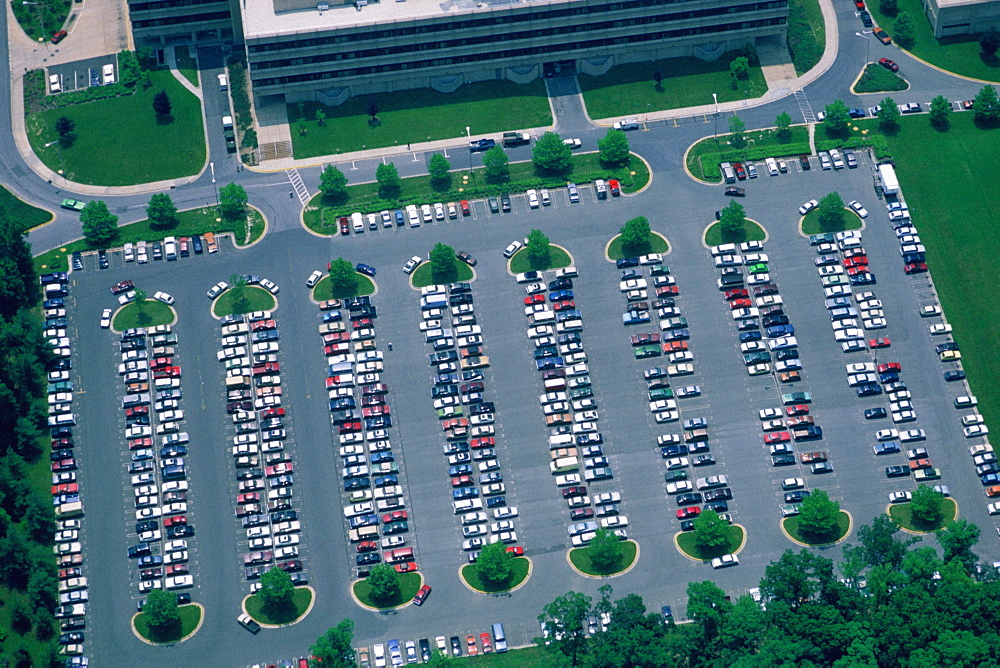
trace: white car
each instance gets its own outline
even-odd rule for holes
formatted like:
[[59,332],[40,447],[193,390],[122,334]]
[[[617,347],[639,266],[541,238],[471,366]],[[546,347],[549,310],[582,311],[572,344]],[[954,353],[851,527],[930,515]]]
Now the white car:
[[869,330],[882,329],[887,327],[887,322],[885,318],[877,317],[863,320],[863,325],[864,329]]
[[760,420],[767,420],[777,418],[782,416],[782,411],[777,408],[766,408],[764,409],[760,409],[758,413]]
[[924,430],[920,429],[911,430],[900,432],[899,437],[900,442],[908,442],[924,440],[926,439],[926,434]]
[[509,258],[513,256],[516,252],[522,248],[522,243],[519,241],[514,241],[507,246],[503,252],[504,257]]
[[971,438],[981,436],[985,436],[989,433],[986,425],[982,424],[969,426],[964,428],[963,432],[966,438]]
[[935,324],[928,327],[930,335],[936,335],[947,334],[952,332],[952,326],[949,324]]
[[159,291],[154,294],[154,299],[162,302],[168,305],[172,305],[174,302],[174,298],[170,294],[160,291]]
[[278,294],[280,288],[273,282],[270,280],[265,278],[260,280],[260,285],[267,289],[271,294],[276,295]]
[[859,217],[863,219],[867,217],[868,213],[866,209],[856,200],[853,200],[848,203],[848,205]]
[[936,305],[927,305],[920,308],[920,313],[921,317],[929,317],[936,316],[941,314],[940,308]]
[[109,328],[111,324],[112,309],[104,309],[101,316],[100,323],[100,327],[105,329]]
[[683,480],[681,481],[674,482],[666,484],[666,493],[669,495],[678,494],[693,491],[693,486],[691,482],[687,480]]
[[[228,284],[224,281],[220,281],[220,282],[213,286],[207,293],[208,298],[214,299],[221,293],[228,288]],[[315,272],[313,273],[319,274],[319,272]]]
[[727,554],[716,558],[712,559],[711,564],[714,569],[719,569],[737,565],[739,564],[738,557],[734,554]]
[[505,519],[511,519],[518,516],[518,508],[515,506],[511,506],[507,507],[503,507],[494,509],[494,518],[498,520]]
[[818,202],[815,198],[806,202],[799,207],[798,211],[800,215],[805,215],[814,209],[818,207]]
[[540,207],[537,191],[533,189],[529,189],[526,194],[528,199],[529,207],[533,209]]
[[322,277],[322,272],[316,270],[311,273],[307,279],[306,283],[307,287],[313,288],[319,281]]
[[903,491],[896,491],[889,494],[889,502],[892,503],[909,502],[912,497],[911,491]]
[[420,256],[414,256],[403,266],[403,272],[408,275],[412,273],[419,264],[421,263],[422,259]]

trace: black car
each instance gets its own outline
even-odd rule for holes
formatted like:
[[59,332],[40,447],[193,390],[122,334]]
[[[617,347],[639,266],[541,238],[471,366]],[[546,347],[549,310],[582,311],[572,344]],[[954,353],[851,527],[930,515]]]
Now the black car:
[[880,407],[868,409],[864,411],[864,417],[869,420],[874,419],[879,419],[887,417],[887,409]]
[[939,354],[946,351],[959,351],[959,345],[955,342],[946,342],[935,346],[935,352]]
[[488,498],[486,502],[487,508],[495,508],[507,506],[506,497],[502,495],[500,496],[493,496]]
[[718,500],[720,501],[713,501],[705,503],[704,508],[707,510],[712,510],[719,514],[723,513],[728,512],[729,508],[726,501]]
[[501,193],[501,201],[502,211],[506,213],[511,211],[511,200],[509,194],[505,193]]
[[202,254],[204,249],[202,241],[200,235],[194,235],[191,240],[193,249],[195,254]]
[[[128,558],[137,558],[150,555],[151,551],[151,546],[147,543],[141,543],[128,547]],[[144,563],[139,565],[145,565]]]
[[372,552],[372,553],[361,554],[356,556],[356,564],[359,566],[377,564],[381,562],[381,558],[380,554]]
[[572,280],[567,278],[561,278],[549,282],[548,287],[550,291],[565,290],[571,290],[573,286]]
[[803,501],[805,497],[810,496],[810,491],[806,490],[795,490],[793,491],[785,492],[784,499],[786,503],[797,503]]
[[73,251],[71,255],[73,269],[77,271],[82,270],[83,268],[82,254],[78,251]]
[[99,250],[98,256],[99,266],[100,269],[107,269],[109,266],[109,261],[108,256],[106,250]]
[[910,472],[907,466],[888,466],[885,470],[885,474],[887,478],[902,477],[906,477],[910,475]]
[[732,488],[724,487],[707,491],[703,494],[706,502],[733,499]]
[[864,397],[878,395],[882,393],[882,389],[878,384],[872,383],[866,383],[855,388],[858,397]]
[[616,260],[616,268],[620,270],[632,267],[638,267],[640,263],[638,257],[629,257]]
[[799,359],[799,354],[797,348],[788,348],[786,349],[782,349],[775,351],[775,359],[782,361],[786,360]]
[[194,535],[195,530],[192,525],[175,525],[168,527],[166,531],[167,537],[172,539],[177,538],[189,537]]
[[497,143],[492,139],[480,139],[478,140],[470,141],[469,146],[470,152],[483,152],[495,147]]
[[[716,463],[714,456],[710,454],[700,454],[692,459],[692,466],[700,466],[711,465]],[[703,445],[707,448],[707,443],[703,442],[697,445]]]
[[873,28],[873,22],[870,13],[865,10],[861,10],[858,14],[864,27],[867,28]]
[[691,493],[678,494],[675,498],[677,505],[681,507],[696,504],[702,503],[702,493],[693,492]]
[[450,639],[450,643],[452,655],[457,657],[462,655],[462,651],[460,639],[456,636],[452,636]]
[[944,379],[947,381],[956,381],[964,379],[967,375],[961,370],[951,370],[944,373]]
[[80,632],[72,632],[70,633],[64,633],[58,637],[58,641],[60,645],[76,644],[84,642],[84,634]]
[[772,466],[785,466],[794,465],[796,462],[794,455],[786,453],[771,455]]
[[737,328],[739,332],[754,331],[759,330],[759,325],[756,320],[752,319],[744,319],[739,321],[738,320]]
[[499,203],[497,199],[492,197],[488,199],[488,203],[491,213],[499,213],[500,209]]

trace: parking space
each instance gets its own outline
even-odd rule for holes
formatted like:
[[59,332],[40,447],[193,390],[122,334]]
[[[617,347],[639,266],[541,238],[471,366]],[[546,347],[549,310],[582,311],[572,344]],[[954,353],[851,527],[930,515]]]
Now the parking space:
[[[118,80],[117,54],[113,54],[106,56],[96,57],[52,66],[48,68],[48,76],[58,76],[62,92],[75,90],[112,83]],[[110,79],[106,79],[104,74],[105,68],[110,65],[112,73]]]

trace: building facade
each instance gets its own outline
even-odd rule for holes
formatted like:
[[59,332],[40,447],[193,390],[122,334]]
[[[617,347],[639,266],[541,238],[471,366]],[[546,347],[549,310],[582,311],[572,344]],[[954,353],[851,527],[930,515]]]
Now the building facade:
[[134,41],[137,46],[163,46],[175,43],[181,44],[230,42],[241,39],[238,11],[238,3],[234,9],[232,0],[128,0],[129,15]]
[[925,13],[937,38],[979,34],[991,31],[1000,31],[1000,0],[924,0]]

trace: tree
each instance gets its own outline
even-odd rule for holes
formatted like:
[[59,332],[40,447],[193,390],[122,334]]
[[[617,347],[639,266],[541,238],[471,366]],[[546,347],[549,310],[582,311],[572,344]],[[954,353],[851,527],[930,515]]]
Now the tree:
[[726,594],[715,583],[708,581],[689,583],[687,589],[688,602],[687,613],[689,617],[697,622],[702,626],[705,636],[710,639],[715,637],[732,607],[732,603],[726,600]]
[[623,131],[609,128],[605,136],[598,141],[598,146],[600,153],[600,161],[609,165],[620,165],[627,164],[630,158],[630,146],[626,133]]
[[982,87],[975,97],[973,104],[974,120],[977,125],[988,127],[995,127],[1000,121],[1000,102],[994,85],[987,84]]
[[51,611],[58,603],[56,574],[52,566],[45,568],[33,568],[28,580],[26,591],[31,607],[37,611]]
[[152,629],[163,630],[179,627],[181,623],[176,594],[160,589],[152,589],[148,595],[142,611],[146,616],[147,622]]
[[507,552],[506,545],[500,542],[495,542],[483,547],[476,562],[480,578],[493,585],[501,585],[509,581],[512,575],[514,554]]
[[919,541],[919,538],[910,538],[904,541],[897,540],[895,536],[899,531],[899,527],[888,515],[880,514],[873,519],[871,525],[864,525],[858,529],[857,534],[860,545],[850,550],[858,550],[861,562],[866,566],[870,568],[885,566],[896,570],[901,564],[910,545]]
[[[20,309],[33,307],[40,301],[41,291],[34,267],[30,244],[27,241],[27,233],[22,227],[0,209],[0,317],[9,321]],[[43,388],[39,388],[40,394],[44,394]],[[6,429],[0,428],[1,435]],[[4,418],[0,411],[0,419]],[[12,429],[5,432],[12,433]]]
[[943,560],[946,564],[954,560],[960,562],[967,573],[971,573],[979,557],[971,551],[978,541],[980,530],[978,526],[963,519],[954,521],[935,533],[936,538],[943,552]]
[[620,231],[623,252],[629,255],[633,252],[641,250],[649,244],[651,233],[650,225],[647,218],[643,216],[638,216],[626,222],[623,226]]
[[450,163],[444,155],[440,153],[434,153],[428,161],[428,171],[432,181],[442,182],[448,179],[449,171],[451,167]]
[[735,114],[728,120],[728,125],[730,133],[730,138],[729,143],[736,149],[742,148],[746,145],[745,130],[745,123]]
[[230,219],[236,219],[246,217],[246,207],[248,200],[247,193],[243,187],[235,183],[231,183],[219,189],[219,198],[220,208],[223,216]]
[[775,122],[778,137],[780,141],[788,141],[791,136],[790,126],[792,122],[792,118],[789,113],[783,111],[777,115]]
[[721,227],[723,234],[730,235],[739,235],[745,228],[746,219],[744,208],[737,201],[732,201],[721,211],[720,220]]
[[344,202],[348,197],[347,185],[348,179],[341,170],[332,164],[328,164],[321,173],[319,189],[323,194],[324,198],[334,201]]
[[495,183],[506,181],[509,177],[509,163],[507,155],[500,146],[495,146],[483,153],[483,162],[487,180]]
[[550,259],[551,247],[549,239],[546,235],[539,230],[533,228],[527,238],[526,252],[530,261],[532,266],[547,267]]
[[261,575],[260,581],[261,587],[256,594],[265,606],[272,607],[279,607],[291,605],[295,590],[294,586],[287,572],[278,566],[274,566]]
[[119,217],[111,214],[105,202],[101,200],[90,200],[81,211],[80,217],[82,225],[83,234],[89,245],[98,248],[106,248],[118,237],[119,231],[117,225]]
[[930,120],[932,125],[942,129],[947,127],[949,123],[949,116],[952,110],[951,104],[946,97],[941,94],[931,100],[930,109]]
[[172,109],[172,104],[168,95],[165,91],[161,90],[155,94],[152,105],[154,111],[158,117],[162,119],[170,116]]
[[911,49],[915,43],[914,36],[915,27],[912,15],[908,12],[899,12],[894,25],[894,33],[893,37],[896,43],[901,47],[905,49]]
[[52,541],[55,533],[55,526],[52,505],[46,498],[34,489],[26,499],[26,505],[23,517],[23,526],[32,540],[40,544],[47,544]]
[[[579,656],[586,650],[585,621],[591,613],[591,598],[581,593],[571,591],[557,598],[543,608],[543,613],[538,616],[539,621],[551,641],[547,646],[548,649],[569,659],[572,665],[577,665]],[[544,639],[539,638],[538,643],[544,643]]]
[[893,132],[898,128],[900,115],[898,106],[891,97],[887,97],[880,102],[878,115],[879,123],[879,127],[885,132]]
[[655,67],[653,74],[653,78],[657,89],[658,90],[662,87],[663,75],[662,71],[659,67]]
[[379,109],[378,101],[375,95],[372,95],[368,100],[366,107],[366,112],[370,118],[369,124],[373,125],[377,124],[377,116]]
[[338,625],[327,630],[310,648],[310,666],[326,668],[353,668],[357,665],[352,645],[354,625],[353,619],[345,618]]
[[609,529],[602,527],[597,529],[593,538],[586,549],[592,564],[597,571],[606,573],[615,571],[620,565],[623,557],[622,539]]
[[147,217],[154,226],[164,228],[172,227],[177,224],[177,209],[168,193],[154,193],[150,198],[149,202],[146,208]]
[[882,13],[890,16],[894,16],[898,11],[898,0],[879,0],[879,6]]
[[821,537],[831,535],[837,531],[840,508],[839,503],[830,499],[827,493],[821,489],[816,489],[803,500],[798,518],[800,531],[807,535]]
[[730,87],[735,90],[739,88],[740,81],[748,79],[749,75],[749,61],[747,57],[743,56],[738,56],[731,61],[730,66]]
[[729,535],[730,524],[719,517],[718,513],[711,509],[707,509],[694,519],[694,533],[695,541],[701,548],[717,548],[725,545]]
[[367,579],[370,589],[370,596],[374,601],[383,602],[391,601],[394,598],[399,595],[400,587],[398,574],[392,565],[384,563],[373,566]]
[[841,137],[847,135],[850,117],[847,105],[841,100],[835,100],[825,107],[824,129],[829,137]]
[[982,34],[979,41],[983,53],[989,56],[994,56],[999,48],[1000,50],[1000,32],[994,31],[989,31]]
[[548,131],[536,140],[533,149],[533,162],[536,168],[552,172],[562,172],[569,166],[571,155],[570,147],[564,144],[560,136],[554,132]]
[[926,485],[920,485],[912,494],[910,504],[913,522],[928,525],[938,524],[943,516],[943,509],[944,495],[930,487]]
[[457,279],[456,258],[454,249],[450,246],[439,242],[435,244],[429,255],[431,266],[432,280],[438,284],[451,283]]
[[770,563],[765,569],[764,577],[759,584],[765,599],[780,601],[795,609],[812,600],[826,587],[834,581],[832,561],[803,549],[798,554],[787,549],[778,560]]
[[843,228],[844,224],[843,220],[844,214],[844,203],[839,193],[835,191],[828,194],[821,199],[817,208],[820,226],[830,230]]
[[357,292],[358,286],[358,275],[351,263],[341,257],[332,261],[330,265],[329,273],[333,295],[353,296]]
[[324,127],[326,123],[326,113],[322,107],[317,107],[315,111],[315,118],[319,127]]
[[385,199],[394,199],[398,198],[400,190],[398,170],[392,162],[379,164],[376,169],[376,179],[379,185],[379,196]]
[[59,140],[64,146],[72,143],[75,138],[74,129],[75,131],[75,122],[67,116],[61,116],[56,120],[55,129],[59,137]]

